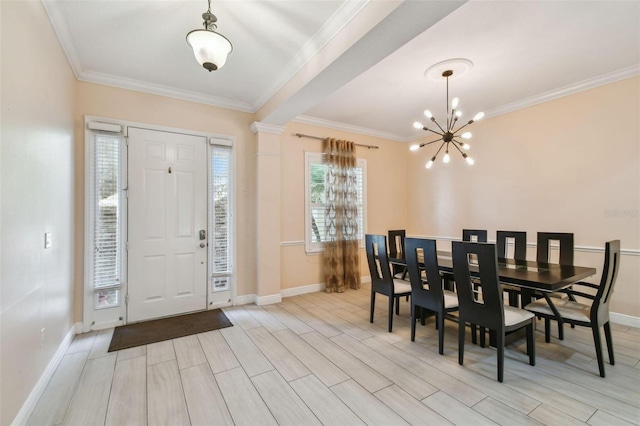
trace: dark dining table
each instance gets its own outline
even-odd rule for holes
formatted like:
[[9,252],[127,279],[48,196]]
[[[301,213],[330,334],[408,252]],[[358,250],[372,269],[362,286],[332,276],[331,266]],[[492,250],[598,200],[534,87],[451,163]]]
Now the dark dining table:
[[[568,287],[576,282],[596,274],[596,269],[592,267],[562,265],[558,264],[533,261],[497,258],[499,282],[518,286],[521,290],[521,305],[524,307],[532,301],[536,292],[551,293]],[[438,251],[438,264],[445,281],[445,286],[450,288],[453,281],[453,261],[450,252]],[[404,252],[390,254],[389,263],[406,266]],[[478,269],[471,261],[470,266],[471,275],[478,277]]]
[[[530,297],[536,291],[551,293],[565,288],[578,281],[596,274],[596,269],[592,267],[562,265],[558,264],[533,261],[498,258],[498,269],[499,281],[520,287],[526,295]],[[450,252],[438,251],[438,264],[440,270],[448,280],[453,280],[453,263]],[[404,252],[392,254],[389,258],[390,263],[406,266]],[[477,276],[478,269],[471,264],[471,274]],[[521,301],[524,305],[531,299]]]

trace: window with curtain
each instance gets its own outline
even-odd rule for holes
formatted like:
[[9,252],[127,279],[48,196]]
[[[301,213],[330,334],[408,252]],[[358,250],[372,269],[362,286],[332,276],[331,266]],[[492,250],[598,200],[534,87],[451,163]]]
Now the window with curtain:
[[[305,152],[305,159],[305,237],[306,253],[318,253],[323,251],[326,239],[325,218],[325,211],[327,206],[326,193],[326,165],[324,159],[324,154]],[[364,247],[364,236],[366,228],[366,159],[357,159],[356,165],[357,199],[357,210],[358,232],[357,237],[359,241],[360,247]]]

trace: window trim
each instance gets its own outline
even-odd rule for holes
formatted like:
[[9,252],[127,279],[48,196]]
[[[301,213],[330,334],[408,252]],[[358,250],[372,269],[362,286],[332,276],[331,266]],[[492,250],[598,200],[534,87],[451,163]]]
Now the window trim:
[[[324,242],[312,242],[311,221],[311,164],[324,164],[324,153],[310,152],[305,151],[305,187],[304,191],[305,195],[305,252],[308,254],[321,254],[324,250]],[[357,158],[356,163],[358,168],[361,168],[363,172],[362,181],[362,238],[357,241],[360,248],[364,248],[364,237],[367,227],[367,160],[362,158]]]

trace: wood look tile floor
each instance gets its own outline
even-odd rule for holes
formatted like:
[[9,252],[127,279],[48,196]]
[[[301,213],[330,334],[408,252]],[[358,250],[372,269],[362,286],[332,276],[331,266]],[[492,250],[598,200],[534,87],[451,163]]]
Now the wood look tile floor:
[[113,329],[76,336],[29,419],[29,425],[312,425],[397,425],[414,424],[437,425],[561,425],[588,424],[593,426],[640,424],[640,330],[613,324],[616,366],[606,365],[606,379],[599,378],[590,329],[566,327],[564,340],[545,344],[541,323],[536,334],[537,366],[528,366],[524,340],[515,343],[506,349],[504,384],[496,381],[496,350],[471,344],[469,334],[463,367],[457,363],[457,324],[446,320],[445,354],[439,355],[433,318],[424,326],[418,325],[416,342],[410,342],[409,303],[401,301],[401,315],[394,317],[394,332],[386,332],[386,298],[379,295],[374,324],[368,323],[370,286],[365,283],[361,289],[340,294],[314,293],[288,298],[278,305],[224,308],[234,327],[107,354]]

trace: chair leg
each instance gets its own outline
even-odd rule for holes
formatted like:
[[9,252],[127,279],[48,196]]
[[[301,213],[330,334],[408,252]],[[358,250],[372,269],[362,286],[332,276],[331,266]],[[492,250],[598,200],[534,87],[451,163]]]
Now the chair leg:
[[459,322],[459,328],[458,332],[459,336],[458,337],[459,341],[458,345],[459,359],[459,364],[463,366],[464,353],[465,335],[466,329],[464,320],[460,319]]
[[559,340],[564,340],[563,322],[559,321],[558,322],[558,332]]
[[472,341],[473,344],[477,344],[476,327],[475,323],[470,325]]
[[416,322],[417,318],[416,312],[418,308],[412,302],[411,307],[411,341],[415,341]]
[[443,354],[444,334],[444,312],[441,312],[436,314],[436,321],[438,325],[438,330],[439,350],[439,354],[441,355]]
[[393,315],[394,307],[395,297],[391,296],[389,297],[388,316],[388,332],[392,332],[393,319]]
[[612,335],[609,321],[608,322],[604,324],[604,329],[605,337],[607,345],[609,359],[610,365],[615,365],[614,352],[613,350]]
[[529,357],[529,363],[531,366],[535,366],[535,344],[534,325],[534,321],[532,318],[532,322],[528,325],[526,329],[527,339],[527,353]]
[[423,327],[426,323],[426,309],[422,308],[420,308],[421,316],[421,325],[423,325]]
[[496,332],[496,336],[497,342],[496,341],[497,357],[497,376],[499,382],[503,382],[504,368],[504,354],[505,346],[504,348],[505,337],[504,330],[500,332]]
[[594,339],[595,348],[597,357],[600,376],[604,378],[605,376],[604,364],[602,351],[602,347],[600,333],[599,328],[597,324],[592,324],[592,331]]
[[395,304],[395,311],[396,315],[399,315],[400,303],[400,297],[396,297]]
[[373,291],[371,292],[370,311],[370,323],[373,323],[374,321],[374,317],[375,299],[375,292]]
[[480,328],[479,326],[480,340],[480,345],[483,349],[485,347],[486,341],[486,331],[485,327],[481,326]]
[[545,342],[548,343],[550,342],[550,322],[549,318],[546,318],[544,319],[545,323]]

